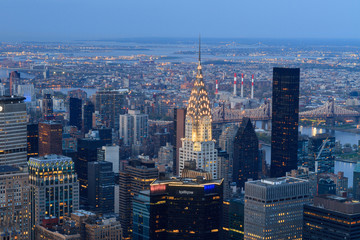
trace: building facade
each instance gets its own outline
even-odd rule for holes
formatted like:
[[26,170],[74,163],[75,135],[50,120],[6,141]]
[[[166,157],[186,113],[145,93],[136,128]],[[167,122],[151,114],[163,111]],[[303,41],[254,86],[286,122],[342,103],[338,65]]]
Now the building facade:
[[[143,198],[135,198],[133,214],[134,223],[133,232],[133,239],[139,240],[142,239],[149,239],[153,240],[158,239],[177,239],[198,240],[213,239],[215,240],[220,238],[221,224],[222,202],[222,180],[205,180],[200,178],[184,180],[179,179],[163,180],[158,180],[151,184],[150,192],[147,194],[142,193]],[[143,207],[149,206],[148,211]]]
[[0,239],[11,239],[28,240],[30,237],[30,190],[28,168],[19,168],[6,165],[1,165],[0,168]]
[[186,112],[186,108],[178,108],[174,110],[174,124],[175,130],[174,128],[175,136],[174,144],[175,146],[175,153],[176,155],[174,159],[173,168],[174,175],[178,176],[179,174],[179,151],[182,145],[182,141],[181,139],[185,137],[185,126]]
[[22,166],[26,165],[27,161],[27,121],[26,104],[24,103],[25,97],[7,96],[1,96],[0,101],[0,165],[7,165]]
[[72,96],[69,100],[69,125],[72,126],[76,126],[80,131],[82,128],[82,100],[78,98],[72,98]]
[[158,178],[158,170],[155,166],[155,163],[151,161],[139,160],[130,160],[129,165],[125,167],[124,171],[120,171],[119,184],[119,212],[121,225],[123,228],[124,232],[123,232],[125,239],[129,239],[132,227],[132,206],[133,196],[137,195],[140,191],[150,189],[150,184]]
[[77,152],[77,156],[75,164],[76,173],[77,173],[79,179],[80,189],[80,196],[83,203],[87,203],[88,191],[88,163],[91,162],[97,161],[98,157],[98,148],[100,148],[106,144],[103,140],[97,139],[88,138],[84,138],[82,139],[78,139]]
[[107,127],[118,129],[119,127],[119,115],[125,113],[125,96],[122,92],[115,90],[101,90],[96,92],[95,97],[95,111],[98,111],[100,115],[102,123]]
[[49,121],[47,122],[43,122],[39,123],[39,156],[43,156],[53,154],[62,155],[62,124],[57,122]]
[[254,240],[257,239],[275,239],[280,240],[289,239],[302,240],[303,205],[310,202],[310,198],[309,185],[308,181],[300,179],[290,178],[282,177],[284,178],[272,178],[263,180],[251,181],[245,183],[244,234],[244,239]]
[[303,240],[315,240],[330,239],[328,240],[360,239],[360,203],[357,201],[351,201],[351,200],[333,195],[324,195],[315,197],[313,204],[304,206]]
[[38,158],[30,158],[28,163],[29,167],[31,194],[31,218],[32,226],[39,225],[44,218],[57,218],[61,224],[65,216],[70,216],[71,213],[79,208],[79,184],[77,179],[77,175],[75,171],[74,163],[71,158],[59,155],[48,155]]
[[95,161],[88,163],[88,202],[91,210],[95,212],[104,214],[109,213],[114,213],[114,187],[115,183],[114,174],[112,167],[112,163],[104,161]]
[[212,137],[212,119],[209,99],[208,98],[208,94],[204,84],[201,63],[199,58],[196,78],[188,103],[185,122],[185,136],[182,140],[182,146],[179,150],[179,175],[181,175],[186,162],[195,162],[197,168],[211,173],[214,180],[218,178],[217,150],[215,148],[215,142]]
[[293,169],[297,169],[298,133],[299,109],[299,96],[300,74],[300,68],[273,68],[273,86],[272,109],[272,124],[271,147],[271,177],[283,177],[285,174]]
[[148,115],[146,114],[141,114],[139,110],[128,110],[128,114],[120,115],[119,130],[120,139],[122,139],[124,144],[128,146],[135,144],[141,144],[146,137],[147,139],[148,133]]
[[249,118],[243,118],[240,126],[238,130],[233,144],[234,148],[233,167],[233,182],[236,182],[238,187],[244,188],[245,184],[249,179],[256,180],[258,179],[259,171],[259,142],[257,137],[253,126]]

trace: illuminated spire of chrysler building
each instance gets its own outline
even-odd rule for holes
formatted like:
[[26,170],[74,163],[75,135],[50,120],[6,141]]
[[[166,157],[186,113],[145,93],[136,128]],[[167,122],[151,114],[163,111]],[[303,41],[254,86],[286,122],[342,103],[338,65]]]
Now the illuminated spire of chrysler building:
[[207,91],[204,84],[201,64],[200,43],[199,44],[199,63],[198,63],[196,79],[189,99],[185,124],[185,138],[182,139],[182,146],[179,151],[179,155],[180,159],[179,168],[181,174],[186,162],[196,162],[196,168],[211,173],[214,180],[218,177],[217,155],[217,151],[215,148],[215,142],[212,138],[212,121],[210,105]]

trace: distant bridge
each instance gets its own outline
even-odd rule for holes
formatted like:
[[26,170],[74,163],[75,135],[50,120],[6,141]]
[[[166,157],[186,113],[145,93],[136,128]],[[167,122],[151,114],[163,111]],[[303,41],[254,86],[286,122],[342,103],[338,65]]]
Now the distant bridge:
[[334,99],[332,99],[328,101],[324,105],[315,109],[299,113],[301,119],[302,118],[322,118],[327,119],[325,118],[345,117],[360,117],[360,113],[356,111],[347,109],[336,105]]
[[[268,100],[262,105],[258,108],[252,109],[245,109],[245,110],[226,108],[223,106],[213,108],[212,112],[213,124],[222,123],[241,122],[242,118],[247,117],[254,121],[267,121],[271,120],[272,114],[272,106],[271,101]],[[327,119],[344,118],[354,118],[358,121],[360,118],[360,113],[356,111],[347,109],[343,107],[337,106],[332,98],[322,106],[312,110],[299,113],[299,118]]]

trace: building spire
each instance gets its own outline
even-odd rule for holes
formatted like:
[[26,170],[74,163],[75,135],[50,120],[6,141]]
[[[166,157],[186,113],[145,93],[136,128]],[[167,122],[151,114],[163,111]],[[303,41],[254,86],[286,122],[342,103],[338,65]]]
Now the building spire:
[[199,64],[201,64],[201,37],[199,33]]

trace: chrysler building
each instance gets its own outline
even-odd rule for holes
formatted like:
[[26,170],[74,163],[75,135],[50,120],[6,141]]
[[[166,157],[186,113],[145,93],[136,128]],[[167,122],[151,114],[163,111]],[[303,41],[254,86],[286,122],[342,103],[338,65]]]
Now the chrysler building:
[[198,63],[196,79],[189,99],[185,123],[185,138],[182,139],[182,146],[179,150],[179,169],[180,177],[185,166],[185,162],[191,162],[195,163],[198,170],[202,170],[211,173],[213,179],[218,179],[218,174],[217,151],[215,148],[215,142],[212,138],[212,121],[210,105],[207,91],[204,84],[202,70],[200,52],[200,44],[199,47],[199,63]]

